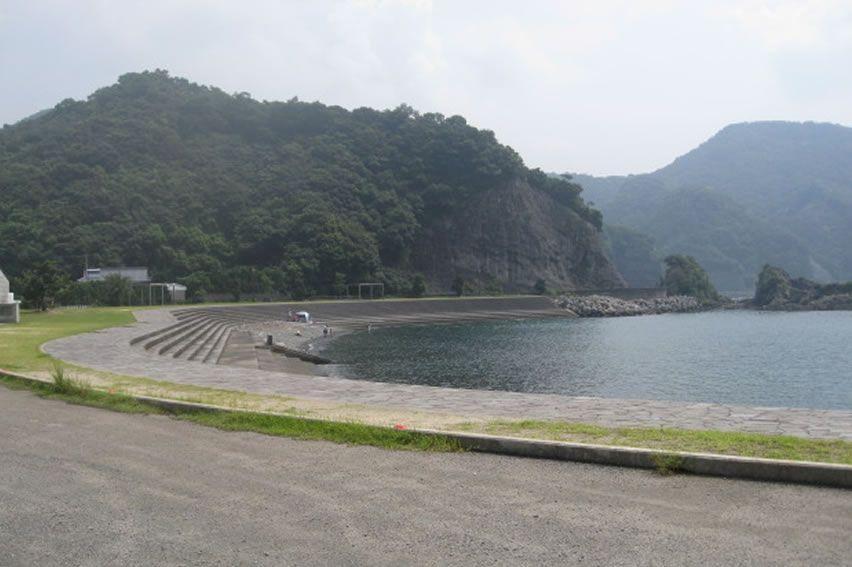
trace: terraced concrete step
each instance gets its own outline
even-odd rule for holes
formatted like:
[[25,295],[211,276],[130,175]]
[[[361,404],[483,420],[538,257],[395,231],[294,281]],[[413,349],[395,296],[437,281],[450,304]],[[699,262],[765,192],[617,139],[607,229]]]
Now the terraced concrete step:
[[[185,322],[162,329],[159,333],[155,334],[153,339],[150,340],[143,345],[146,351],[169,340],[173,337],[184,332],[187,329],[193,328],[197,323],[194,321]],[[132,340],[130,344],[134,344]]]
[[168,340],[189,330],[204,324],[212,319],[219,319],[219,316],[201,316],[180,322],[147,334],[131,339],[130,344],[138,344],[139,340],[150,339],[143,345],[146,351]]
[[265,321],[277,319],[277,316],[269,314],[245,312],[237,310],[225,308],[219,308],[215,309],[194,309],[198,313],[207,316],[215,316],[232,319],[236,321],[246,322],[257,321]]
[[187,359],[190,360],[204,360],[209,352],[213,349],[220,337],[231,327],[231,323],[220,322],[204,339],[192,352]]
[[186,333],[179,335],[159,349],[158,354],[162,355],[177,347],[177,351],[172,355],[176,357],[186,349],[196,337],[205,332],[208,328],[216,323],[216,319],[207,319],[191,327]]
[[134,345],[162,334],[167,333],[173,330],[190,324],[193,321],[179,321],[170,325],[135,337],[130,340],[130,344]]
[[213,319],[212,319],[208,325],[200,332],[189,340],[171,355],[175,358],[179,358],[192,349],[201,345],[208,339],[211,334],[215,332],[226,323]]
[[224,349],[228,339],[233,330],[233,329],[229,327],[225,331],[219,338],[204,358],[202,362],[216,364]]

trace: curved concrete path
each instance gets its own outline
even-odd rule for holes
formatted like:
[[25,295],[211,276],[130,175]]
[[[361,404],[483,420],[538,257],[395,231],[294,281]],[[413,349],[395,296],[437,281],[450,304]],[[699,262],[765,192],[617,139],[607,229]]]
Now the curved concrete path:
[[489,416],[499,418],[555,419],[608,426],[665,427],[753,432],[815,438],[852,440],[852,411],[818,410],[794,408],[770,408],[662,401],[610,399],[458,389],[385,383],[316,376],[207,364],[157,355],[129,344],[130,338],[174,324],[175,320],[168,310],[136,311],[139,322],[133,325],[73,336],[49,342],[42,348],[50,355],[67,362],[102,371],[198,386],[316,400],[369,405],[457,415]]

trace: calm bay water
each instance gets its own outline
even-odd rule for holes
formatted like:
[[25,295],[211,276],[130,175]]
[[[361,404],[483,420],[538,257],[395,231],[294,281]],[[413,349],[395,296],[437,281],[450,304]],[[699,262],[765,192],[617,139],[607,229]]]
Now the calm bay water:
[[328,369],[331,375],[398,383],[601,397],[650,399],[852,410],[852,312],[769,313],[746,311],[727,311],[707,313],[600,319],[510,321],[382,329],[337,337],[324,352],[337,363]]

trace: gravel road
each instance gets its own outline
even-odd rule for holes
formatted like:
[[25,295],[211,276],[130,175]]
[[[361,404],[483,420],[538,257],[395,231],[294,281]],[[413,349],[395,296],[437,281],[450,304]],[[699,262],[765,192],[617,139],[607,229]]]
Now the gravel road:
[[530,565],[553,564],[660,565],[757,564],[848,565],[852,556],[852,491],[684,476],[664,477],[643,471],[475,454],[435,454],[402,452],[275,438],[246,433],[226,433],[163,417],[126,415],[39,399],[29,393],[0,389],[0,565],[410,565]]

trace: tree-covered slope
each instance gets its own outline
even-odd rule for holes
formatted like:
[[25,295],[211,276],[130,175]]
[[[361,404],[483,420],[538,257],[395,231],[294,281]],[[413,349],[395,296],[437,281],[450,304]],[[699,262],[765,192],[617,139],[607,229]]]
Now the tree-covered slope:
[[782,262],[798,273],[811,270],[810,256],[806,248],[789,232],[750,215],[731,199],[707,189],[685,189],[668,193],[657,201],[655,211],[637,220],[632,214],[636,210],[629,207],[630,199],[621,202],[623,209],[612,216],[616,222],[627,223],[626,217],[634,219],[631,224],[640,232],[650,235],[659,245],[660,254],[685,254],[693,256],[711,274],[714,281],[725,284],[723,289],[734,291],[750,289],[760,268],[765,261]]
[[[393,292],[404,292],[412,275],[422,271],[436,291],[444,291],[455,274],[505,289],[528,289],[540,277],[557,288],[618,285],[621,280],[601,250],[600,213],[584,205],[578,185],[528,169],[512,149],[498,143],[492,132],[473,128],[460,117],[418,113],[406,105],[386,112],[363,108],[350,111],[317,103],[256,101],[246,94],[231,95],[156,71],[122,76],[116,84],[98,91],[84,101],[65,100],[48,112],[0,130],[0,264],[13,277],[40,261],[55,259],[70,273],[78,274],[86,254],[91,265],[147,265],[158,280],[187,280],[194,288],[225,291],[242,284],[242,291],[271,290],[294,294],[335,292],[346,282],[384,280]],[[560,254],[542,248],[524,222],[508,223],[517,234],[486,251],[490,226],[536,214],[521,207],[533,205],[554,212],[545,233]],[[482,247],[471,250],[470,242],[454,241],[466,235],[465,213],[473,205],[489,202],[488,195],[502,195],[506,206],[491,206],[489,217],[480,215]],[[438,234],[446,240],[439,252],[428,244]],[[471,262],[484,252],[488,261]],[[519,201],[504,196],[528,195]]]
[[607,224],[604,229],[607,247],[610,257],[629,286],[636,288],[649,288],[659,286],[662,274],[662,261],[653,238],[644,233],[619,225]]
[[602,210],[608,222],[620,223],[653,236],[659,248],[666,253],[690,253],[708,269],[716,286],[728,290],[749,288],[763,263],[770,262],[795,274],[825,280],[844,280],[852,278],[852,149],[852,128],[829,124],[776,122],[761,122],[730,125],[702,145],[656,172],[636,176],[596,178],[589,176],[574,176],[585,189],[587,198]]

